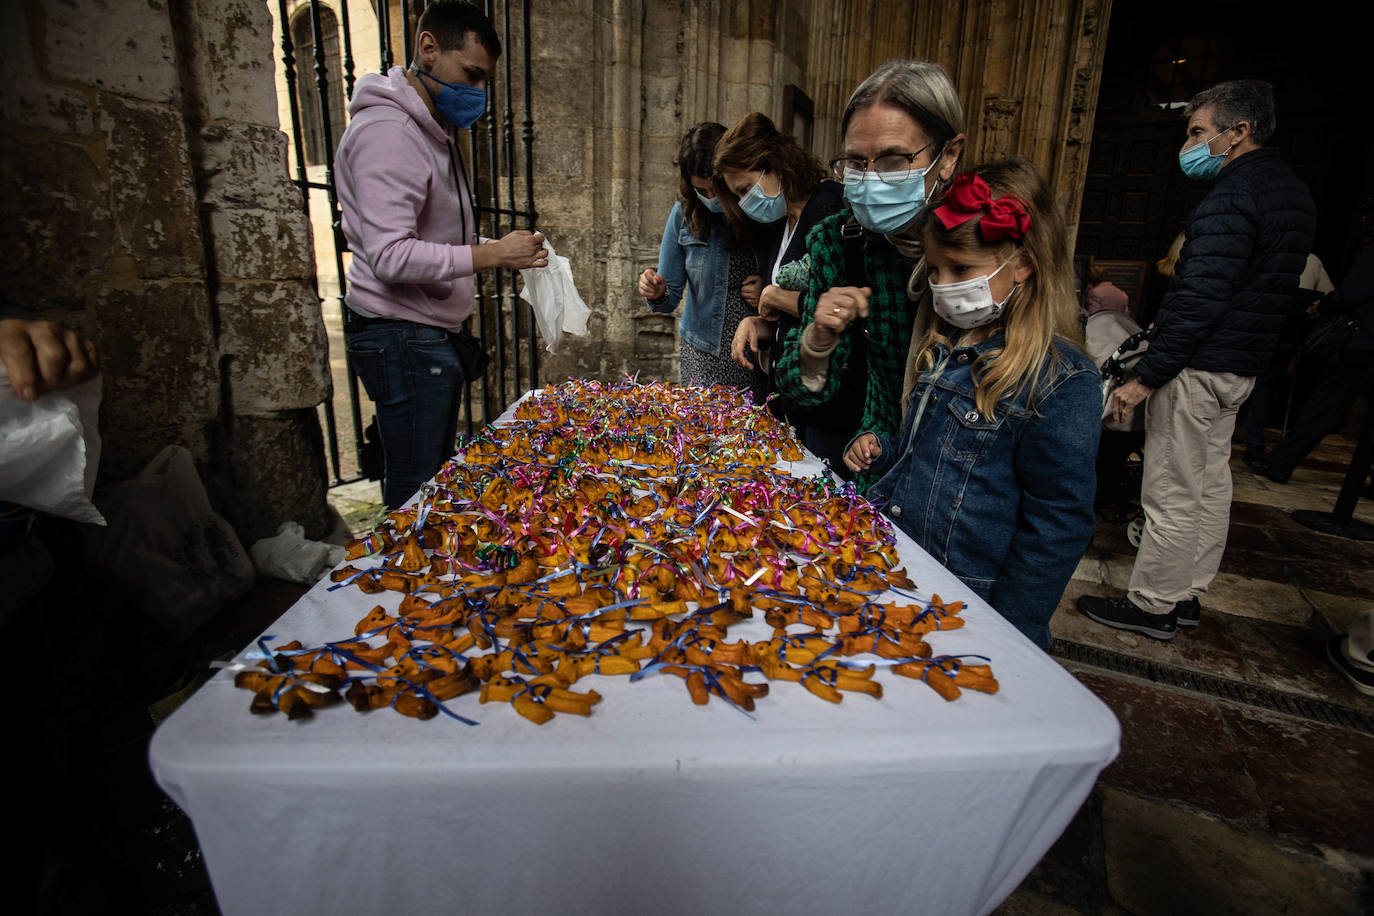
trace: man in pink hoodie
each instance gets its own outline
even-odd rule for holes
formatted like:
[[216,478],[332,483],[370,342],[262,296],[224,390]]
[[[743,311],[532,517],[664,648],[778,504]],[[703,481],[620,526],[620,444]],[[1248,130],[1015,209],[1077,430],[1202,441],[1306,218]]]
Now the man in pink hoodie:
[[450,338],[474,310],[474,273],[489,268],[546,267],[547,253],[540,234],[518,229],[497,240],[479,239],[464,163],[455,141],[456,130],[467,130],[486,109],[486,91],[502,47],[487,17],[470,3],[443,0],[429,5],[419,20],[415,56],[409,68],[393,67],[386,75],[370,74],[359,79],[349,109],[351,118],[336,154],[336,178],[345,235],[353,255],[348,275],[344,329],[350,358],[375,406],[385,459],[383,497],[389,509],[408,500],[453,451],[464,374]]

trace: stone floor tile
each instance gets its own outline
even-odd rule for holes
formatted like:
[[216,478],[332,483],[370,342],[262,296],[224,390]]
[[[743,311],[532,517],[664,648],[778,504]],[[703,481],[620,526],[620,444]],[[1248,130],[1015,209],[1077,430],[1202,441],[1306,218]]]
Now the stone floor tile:
[[1106,869],[1111,897],[1122,910],[1135,914],[1170,914],[1174,916],[1253,916],[1260,913],[1311,916],[1360,912],[1362,883],[1358,865],[1334,863],[1318,855],[1278,842],[1267,832],[1242,829],[1204,817],[1186,807],[1107,788],[1103,791],[1103,829]]
[[1317,588],[1366,599],[1369,604],[1374,604],[1374,555],[1366,565],[1354,566],[1349,563],[1317,560],[1307,560],[1295,569],[1299,585],[1309,588]]
[[1264,512],[1268,520],[1258,523],[1268,528],[1268,532],[1275,545],[1273,553],[1296,564],[1311,560],[1345,563],[1374,574],[1374,542],[1356,540],[1317,532],[1295,521],[1289,512],[1269,509]]
[[[1061,835],[1021,883],[1018,890],[1029,892],[1036,898],[1051,898],[1055,905],[1069,906],[1068,912],[1093,912],[1107,900],[1105,873],[1102,856],[1100,805],[1100,794],[1094,791],[1083,803]],[[1036,910],[1008,910],[1008,912],[1040,912]],[[1044,912],[1059,912],[1052,909]]]
[[[1340,478],[1330,474],[1301,468],[1296,471],[1288,484],[1279,484],[1255,475],[1247,469],[1242,473],[1236,472],[1233,463],[1233,499],[1235,503],[1275,508],[1288,512],[1298,509],[1330,511],[1340,490]],[[1374,502],[1363,498],[1357,505],[1354,517],[1374,524]]]
[[1101,774],[1100,784],[1154,798],[1177,801],[1233,821],[1262,826],[1265,822],[1265,809],[1243,767],[1243,759],[1230,741],[1215,700],[1164,688],[1146,681],[1109,675],[1073,665],[1068,670],[1114,711],[1122,727],[1121,755]]
[[1114,596],[1122,594],[1122,590],[1082,581],[1074,580],[1069,583],[1058,607],[1050,622],[1051,636],[1072,643],[1099,648],[1128,655],[1158,664],[1198,671],[1233,680],[1243,679],[1244,670],[1241,656],[1228,644],[1222,628],[1216,624],[1217,615],[1204,613],[1202,624],[1196,631],[1182,631],[1169,643],[1104,626],[1089,619],[1076,609],[1076,600],[1079,595],[1086,594]]
[[1302,696],[1326,700],[1374,714],[1374,698],[1366,697],[1353,690],[1342,691],[1341,686],[1346,683],[1334,669],[1325,655],[1325,635],[1306,627],[1287,626],[1261,621],[1233,617],[1224,621],[1224,639],[1229,649],[1241,657],[1245,681],[1257,686]]
[[1374,605],[1374,601],[1364,597],[1333,593],[1322,589],[1305,589],[1302,594],[1312,604],[1321,618],[1332,633],[1347,633],[1355,619]]
[[1229,529],[1225,555],[1228,560],[1235,551],[1250,551],[1263,555],[1271,555],[1275,553],[1277,544],[1271,534],[1274,525],[1267,519],[1261,523],[1243,522],[1233,519]]
[[1370,820],[1374,807],[1374,736],[1230,703],[1218,703],[1228,731],[1266,809],[1273,829],[1288,836],[1374,858],[1374,833]]
[[[1297,585],[1229,572],[1219,572],[1202,601],[1205,622],[1207,610],[1295,625],[1305,624],[1310,618],[1313,609]],[[1275,561],[1274,567],[1282,566]]]
[[1091,910],[1068,905],[1028,891],[1018,889],[993,911],[992,916],[1079,916],[1090,913],[1097,914],[1103,912],[1096,909]]

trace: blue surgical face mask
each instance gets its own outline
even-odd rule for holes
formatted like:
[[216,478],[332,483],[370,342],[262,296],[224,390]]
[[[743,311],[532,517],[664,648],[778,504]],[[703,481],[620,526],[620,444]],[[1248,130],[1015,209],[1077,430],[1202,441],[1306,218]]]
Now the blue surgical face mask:
[[426,71],[417,68],[417,74],[439,84],[442,88],[436,93],[426,83],[426,89],[434,103],[437,110],[442,118],[460,129],[469,129],[486,110],[486,95],[485,90],[462,83],[445,83]]
[[762,191],[761,182],[761,178],[739,202],[740,209],[752,220],[765,224],[775,222],[786,215],[786,200],[780,188],[777,195],[770,197]]
[[1227,151],[1217,155],[1211,154],[1209,142],[1227,131],[1223,130],[1207,140],[1179,152],[1179,166],[1187,177],[1204,180],[1214,178],[1224,163]]
[[709,211],[719,214],[723,212],[723,206],[718,197],[714,196],[709,197],[705,195],[698,189],[694,188],[694,192],[699,200]]
[[856,174],[854,169],[847,169],[844,178],[844,196],[859,223],[870,231],[883,234],[896,234],[907,228],[918,217],[926,202],[925,175],[933,166],[925,168],[912,168],[907,174],[906,180],[896,184],[887,184],[878,173],[867,171]]

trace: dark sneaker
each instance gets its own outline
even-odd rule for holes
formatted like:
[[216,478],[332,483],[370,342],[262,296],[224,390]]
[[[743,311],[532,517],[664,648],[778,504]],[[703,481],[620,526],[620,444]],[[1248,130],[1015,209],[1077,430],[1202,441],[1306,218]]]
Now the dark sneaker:
[[1155,639],[1167,641],[1174,637],[1177,624],[1175,611],[1161,615],[1145,613],[1125,597],[1109,598],[1085,595],[1077,598],[1077,606],[1083,614],[1098,623],[1115,628],[1139,633]]
[[1192,597],[1186,600],[1176,603],[1174,610],[1178,627],[1197,628],[1200,622],[1200,600],[1196,597]]
[[1374,671],[1356,664],[1347,655],[1345,649],[1347,637],[1342,634],[1330,638],[1327,643],[1327,654],[1333,664],[1346,678],[1356,690],[1366,695],[1374,696]]
[[1291,469],[1285,468],[1274,464],[1269,456],[1260,456],[1252,457],[1248,452],[1243,461],[1255,473],[1277,483],[1286,484],[1289,480],[1292,473]]

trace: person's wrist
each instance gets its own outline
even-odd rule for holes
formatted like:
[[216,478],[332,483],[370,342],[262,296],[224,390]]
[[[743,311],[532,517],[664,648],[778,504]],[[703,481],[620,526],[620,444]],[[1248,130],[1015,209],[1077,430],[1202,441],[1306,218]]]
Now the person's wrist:
[[812,321],[803,332],[802,341],[816,355],[826,355],[834,349],[838,341],[839,335],[835,332],[820,326]]

